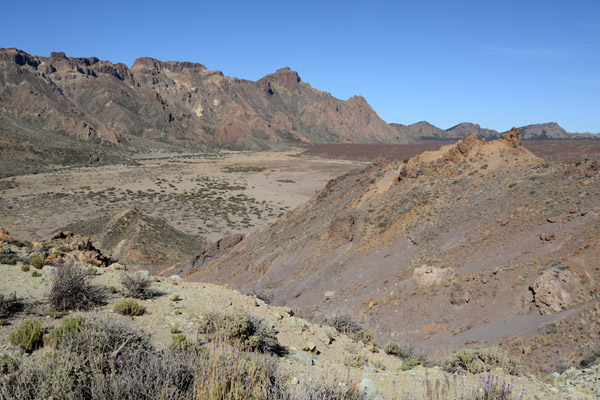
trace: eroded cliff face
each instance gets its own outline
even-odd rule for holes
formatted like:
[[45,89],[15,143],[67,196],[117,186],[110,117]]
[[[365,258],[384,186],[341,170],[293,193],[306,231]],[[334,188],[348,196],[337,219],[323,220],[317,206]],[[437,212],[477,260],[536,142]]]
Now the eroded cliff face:
[[201,64],[171,61],[165,62],[149,58],[139,58],[131,68],[92,57],[86,58],[67,57],[64,53],[52,53],[50,57],[33,56],[17,49],[0,49],[0,117],[14,123],[14,130],[32,130],[38,132],[66,132],[87,139],[96,139],[124,147],[141,148],[146,140],[187,147],[211,146],[250,149],[268,148],[282,144],[323,143],[403,143],[405,138],[379,118],[361,96],[342,101],[303,82],[297,72],[284,68],[255,82],[225,76],[219,71],[211,71]]

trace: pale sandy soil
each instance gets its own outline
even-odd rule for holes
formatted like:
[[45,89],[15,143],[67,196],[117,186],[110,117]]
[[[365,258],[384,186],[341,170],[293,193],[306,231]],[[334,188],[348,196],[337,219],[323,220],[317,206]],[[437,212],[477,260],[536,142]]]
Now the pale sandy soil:
[[[267,225],[279,216],[305,202],[325,185],[327,181],[363,164],[355,161],[329,160],[299,156],[300,151],[281,152],[224,152],[217,155],[150,155],[136,157],[137,165],[116,165],[93,167],[67,168],[51,172],[14,177],[17,187],[0,190],[0,226],[19,238],[29,240],[39,240],[69,223],[116,212],[127,207],[136,206],[144,213],[164,218],[174,227],[187,233],[204,234],[209,240],[215,240],[229,233],[249,233]],[[241,203],[229,201],[230,196],[245,195],[247,209],[234,209]],[[223,216],[222,212],[228,212],[229,222]],[[229,167],[236,172],[226,172]]]
[[[164,278],[156,278],[151,287],[158,294],[152,299],[140,301],[147,309],[145,315],[127,319],[134,325],[151,334],[156,348],[167,348],[172,342],[172,328],[176,327],[191,340],[201,339],[202,335],[197,333],[199,325],[208,312],[230,313],[245,312],[258,315],[277,329],[279,342],[289,350],[290,354],[280,360],[280,367],[285,374],[300,380],[335,380],[342,383],[351,382],[356,383],[368,378],[373,383],[384,399],[429,398],[425,393],[427,380],[433,385],[438,380],[459,397],[468,394],[478,387],[480,376],[471,374],[455,377],[438,368],[417,367],[409,371],[402,371],[400,359],[387,355],[382,351],[374,353],[366,346],[356,342],[329,327],[290,316],[285,308],[269,306],[254,297],[248,297],[228,288],[215,285],[180,281]],[[0,273],[6,279],[0,280],[0,293],[14,292],[25,305],[25,310],[9,318],[4,325],[0,325],[0,346],[6,353],[19,357],[18,350],[9,345],[8,335],[22,319],[38,319],[48,331],[62,322],[49,317],[46,296],[50,290],[51,270],[41,270],[41,277],[31,277],[31,271],[23,272],[16,266],[0,264]],[[500,368],[493,372],[502,380],[514,381],[514,392],[519,393],[523,388],[527,394],[525,399],[592,399],[588,393],[578,391],[577,396],[569,397],[554,386],[540,381],[534,377],[504,375]],[[123,318],[112,311],[114,304],[123,299],[121,294],[117,293],[110,296],[107,304],[89,312],[72,312],[88,318]],[[91,280],[93,284],[120,289],[121,271],[106,268],[98,270]],[[346,361],[353,356],[359,356],[365,360],[365,364],[348,368]],[[45,348],[34,352],[30,357],[40,357],[51,349]],[[315,353],[301,350],[312,343],[317,347]],[[173,295],[179,295],[181,300],[173,301]],[[329,336],[333,337],[331,344]]]

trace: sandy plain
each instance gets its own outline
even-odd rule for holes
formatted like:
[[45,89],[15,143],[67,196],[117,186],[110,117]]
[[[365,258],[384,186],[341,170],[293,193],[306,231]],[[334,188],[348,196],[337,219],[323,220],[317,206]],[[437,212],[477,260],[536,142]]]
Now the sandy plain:
[[174,227],[184,232],[204,235],[211,241],[230,233],[249,233],[267,225],[279,216],[307,201],[331,179],[366,163],[360,161],[330,160],[313,157],[300,156],[302,149],[283,152],[222,152],[215,154],[164,154],[138,155],[128,164],[85,167],[69,167],[36,174],[22,175],[2,180],[0,187],[0,224],[16,238],[33,241],[45,238],[54,231],[73,222],[115,213],[122,209],[134,206],[144,213],[163,218]]

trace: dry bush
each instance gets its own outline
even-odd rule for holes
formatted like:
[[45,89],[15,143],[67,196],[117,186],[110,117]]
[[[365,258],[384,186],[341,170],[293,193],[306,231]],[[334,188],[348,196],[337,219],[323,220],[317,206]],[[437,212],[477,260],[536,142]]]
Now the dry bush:
[[21,310],[23,306],[22,302],[16,297],[16,293],[14,292],[7,296],[2,295],[4,294],[0,294],[0,318],[5,318],[10,316],[16,312]]
[[151,283],[151,279],[139,272],[131,273],[132,274],[126,273],[122,275],[121,282],[124,288],[124,293],[125,297],[130,297],[140,299],[146,299],[151,298],[153,294],[150,289]]
[[350,314],[349,312],[338,309],[324,315],[320,318],[323,323],[333,327],[343,334],[350,335],[354,335],[363,330],[363,325]]
[[198,329],[209,337],[210,341],[215,342],[222,340],[239,347],[252,350],[267,353],[280,354],[285,354],[285,349],[280,345],[276,336],[277,331],[267,324],[265,320],[259,316],[247,313],[238,312],[231,314],[210,313],[206,315],[202,324]]
[[61,311],[76,309],[82,310],[86,310],[98,305],[104,304],[107,297],[107,292],[105,288],[98,286],[89,283],[89,276],[82,268],[78,267],[71,263],[58,265],[53,272],[51,279],[52,284],[48,298],[50,304],[53,309]]

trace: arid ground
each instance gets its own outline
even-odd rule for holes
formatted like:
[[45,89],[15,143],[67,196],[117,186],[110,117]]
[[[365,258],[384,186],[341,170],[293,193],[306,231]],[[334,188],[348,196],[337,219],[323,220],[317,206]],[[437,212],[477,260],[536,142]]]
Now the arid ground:
[[24,240],[41,240],[54,231],[71,223],[114,213],[134,205],[146,214],[163,218],[174,227],[184,232],[204,235],[210,240],[215,240],[231,232],[248,233],[265,226],[275,218],[307,201],[331,179],[359,166],[358,162],[301,157],[298,151],[282,152],[226,152],[210,155],[171,155],[157,154],[136,157],[134,166],[121,164],[95,167],[64,168],[44,173],[17,176],[0,181],[0,218],[3,228]]

